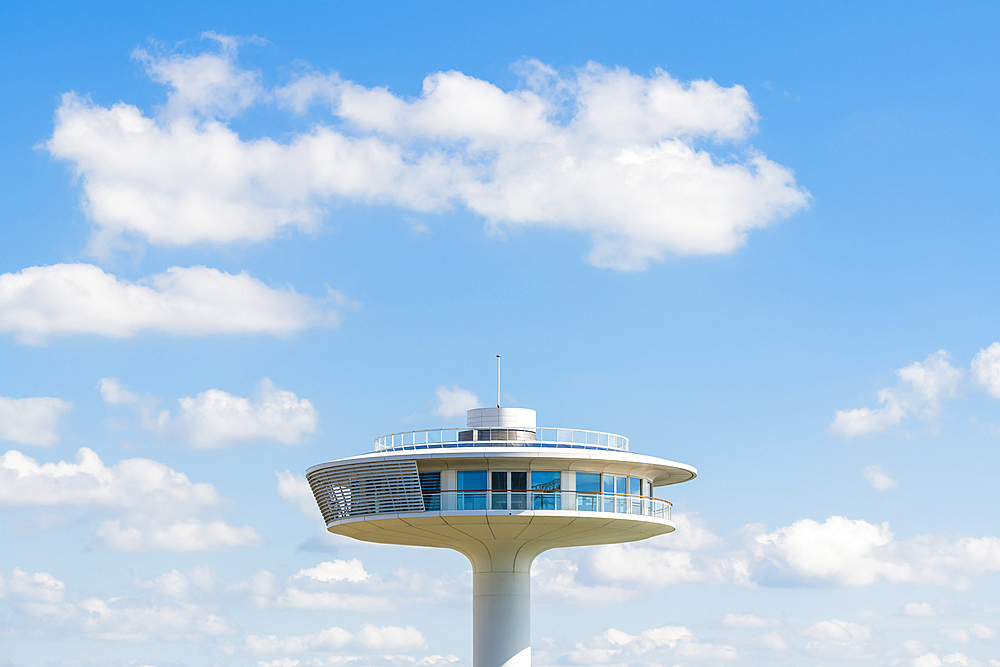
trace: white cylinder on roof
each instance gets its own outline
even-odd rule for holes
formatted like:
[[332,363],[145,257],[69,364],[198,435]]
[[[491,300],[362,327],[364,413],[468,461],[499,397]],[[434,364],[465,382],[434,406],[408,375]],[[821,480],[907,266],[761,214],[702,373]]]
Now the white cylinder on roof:
[[536,410],[521,408],[493,407],[491,408],[475,408],[467,411],[467,426],[478,428],[503,428],[536,429]]

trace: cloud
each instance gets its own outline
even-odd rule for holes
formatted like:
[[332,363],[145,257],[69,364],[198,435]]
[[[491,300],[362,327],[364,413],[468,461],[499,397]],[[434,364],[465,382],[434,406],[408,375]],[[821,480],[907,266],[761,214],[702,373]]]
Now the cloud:
[[781,624],[777,620],[758,617],[752,614],[726,614],[722,620],[722,625],[726,627],[737,628],[765,628],[774,627]]
[[872,486],[875,490],[880,491],[895,489],[898,484],[896,479],[883,470],[882,466],[878,465],[871,465],[862,469],[862,475]]
[[300,399],[291,391],[277,389],[267,377],[260,381],[256,400],[235,396],[219,389],[211,389],[194,396],[179,399],[179,413],[176,418],[161,421],[168,431],[179,433],[184,441],[196,449],[216,449],[263,441],[276,442],[287,445],[300,444],[305,433],[315,433],[319,418],[318,412],[308,399]]
[[437,415],[448,418],[465,415],[467,410],[479,407],[481,404],[477,396],[470,391],[460,388],[457,384],[450,387],[443,386],[436,388],[436,395],[437,405],[434,411]]
[[61,416],[72,408],[72,403],[57,398],[45,397],[35,397],[15,399],[0,396],[0,440],[6,440],[28,445],[49,446],[59,442],[60,438],[58,427]]
[[[200,641],[207,637],[215,637],[236,633],[236,626],[229,621],[196,604],[174,601],[163,604],[144,604],[128,598],[118,597],[107,598],[91,597],[78,602],[66,601],[67,585],[47,572],[30,573],[15,567],[10,576],[10,602],[19,610],[18,625],[24,625],[33,620],[38,626],[30,630],[31,634],[80,635],[96,639],[118,642],[136,642],[160,639],[171,641]],[[155,588],[180,574],[175,571],[155,580]],[[166,590],[177,594],[176,585],[168,585]]]
[[729,644],[715,644],[699,641],[689,629],[681,626],[666,626],[643,631],[638,635],[631,635],[616,629],[611,629],[578,643],[567,657],[570,662],[580,664],[675,664],[680,661],[694,660],[731,661],[740,658],[737,650]]
[[[95,228],[91,248],[100,253],[133,238],[159,245],[263,241],[290,230],[313,233],[332,206],[342,201],[393,205],[410,212],[439,212],[458,204],[483,217],[491,227],[542,226],[590,235],[594,245],[587,259],[595,266],[636,271],[668,254],[720,254],[742,247],[749,231],[766,227],[808,206],[810,198],[788,169],[768,159],[748,143],[759,117],[744,86],[723,87],[711,80],[680,81],[658,68],[647,76],[593,62],[563,75],[533,59],[518,63],[521,86],[509,91],[456,71],[429,73],[418,98],[404,98],[382,87],[367,88],[333,74],[307,73],[276,89],[262,89],[260,73],[239,68],[234,38],[212,35],[218,46],[194,54],[135,52],[152,79],[169,87],[167,103],[151,116],[124,101],[106,108],[74,93],[65,94],[56,112],[54,133],[45,145],[50,154],[71,164],[83,188],[83,207]],[[305,131],[244,140],[226,124],[228,119],[258,103],[289,110],[292,129],[299,113],[320,104],[330,117]]]
[[278,481],[278,495],[283,499],[299,509],[305,516],[320,521],[325,526],[314,495],[308,482],[304,476],[287,470],[281,471],[275,471]]
[[818,583],[851,587],[870,585],[878,581],[898,583],[929,583],[961,589],[967,588],[972,578],[983,573],[1000,571],[1000,537],[956,538],[939,535],[924,535],[901,541],[895,541],[887,523],[876,525],[833,515],[822,524],[810,519],[803,519],[771,533],[759,532],[750,538],[746,556],[750,579],[760,583],[781,585]]
[[124,386],[120,382],[117,378],[111,377],[104,377],[99,382],[99,388],[102,399],[109,405],[132,405],[139,402],[139,397]]
[[355,583],[363,582],[370,577],[360,560],[355,558],[349,561],[339,560],[323,562],[313,568],[303,569],[291,577],[292,580],[305,579],[326,583],[344,581]]
[[336,326],[339,315],[322,301],[299,294],[290,288],[272,288],[244,272],[235,275],[202,266],[169,268],[166,272],[135,282],[120,279],[93,265],[77,263],[30,267],[19,272],[0,274],[0,331],[14,334],[21,343],[38,344],[55,335],[90,334],[124,339],[147,331],[180,336],[200,336],[218,334],[263,334],[288,337],[309,326]]
[[942,399],[956,397],[963,371],[949,364],[950,354],[943,349],[928,356],[923,362],[917,362],[896,371],[899,381],[896,386],[879,390],[877,394],[881,407],[839,410],[829,428],[832,434],[846,438],[868,435],[883,431],[900,423],[905,416],[912,416],[926,420],[935,417],[940,411]]
[[979,351],[972,360],[971,369],[973,375],[977,382],[987,389],[992,396],[1000,399],[1000,342],[994,342],[988,347]]
[[870,655],[867,645],[872,636],[871,627],[851,622],[834,619],[818,622],[799,631],[802,636],[811,639],[805,646],[806,651],[820,655],[844,659],[858,658]]
[[915,617],[932,617],[936,615],[936,613],[933,607],[930,603],[924,602],[922,603],[912,602],[906,604],[903,610],[904,615]]
[[357,634],[335,626],[314,634],[279,637],[275,635],[258,635],[248,634],[245,638],[245,649],[250,653],[258,655],[277,654],[295,654],[308,652],[335,651],[350,647],[362,648],[377,654],[393,651],[421,650],[427,648],[427,642],[421,633],[412,626],[403,627],[393,626],[378,627],[367,623]]
[[252,526],[233,527],[221,521],[205,521],[197,516],[222,504],[222,499],[212,484],[192,483],[187,476],[159,462],[140,458],[122,460],[108,468],[95,452],[81,447],[74,462],[40,463],[14,449],[0,456],[0,506],[33,508],[50,507],[73,507],[115,516],[100,522],[94,536],[107,548],[123,550],[154,548],[177,551],[191,551],[259,544],[262,538]]

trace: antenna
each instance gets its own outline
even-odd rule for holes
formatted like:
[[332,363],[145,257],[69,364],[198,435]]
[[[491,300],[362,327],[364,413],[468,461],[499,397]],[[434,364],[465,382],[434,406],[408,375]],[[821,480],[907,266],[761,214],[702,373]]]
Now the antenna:
[[501,355],[496,355],[497,361],[497,408],[500,408],[501,398]]

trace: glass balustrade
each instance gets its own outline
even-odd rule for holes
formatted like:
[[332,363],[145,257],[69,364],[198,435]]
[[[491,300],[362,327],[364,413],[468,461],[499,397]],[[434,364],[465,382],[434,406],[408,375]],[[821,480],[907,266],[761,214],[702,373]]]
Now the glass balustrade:
[[488,509],[498,511],[544,510],[588,512],[603,512],[621,514],[641,515],[659,519],[671,520],[672,504],[664,499],[623,494],[587,493],[572,491],[547,492],[519,491],[472,490],[471,489],[422,494],[426,511],[483,511]]
[[534,446],[629,451],[629,438],[616,434],[585,430],[542,427],[535,429],[519,429],[473,428],[434,429],[388,434],[375,439],[375,452],[384,451],[479,446]]

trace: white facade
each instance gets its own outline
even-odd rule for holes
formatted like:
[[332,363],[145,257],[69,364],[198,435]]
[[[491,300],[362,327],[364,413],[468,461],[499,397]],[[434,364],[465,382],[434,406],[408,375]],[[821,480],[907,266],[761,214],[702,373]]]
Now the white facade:
[[468,412],[467,429],[442,429],[385,436],[376,440],[376,452],[313,466],[306,473],[330,532],[371,542],[452,548],[468,556],[473,567],[474,667],[528,667],[530,663],[530,568],[534,558],[550,548],[635,541],[674,531],[670,502],[652,496],[653,488],[692,480],[698,472],[689,465],[629,452],[627,438],[593,431],[536,428],[534,410],[514,408],[477,408]]

